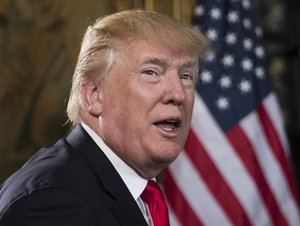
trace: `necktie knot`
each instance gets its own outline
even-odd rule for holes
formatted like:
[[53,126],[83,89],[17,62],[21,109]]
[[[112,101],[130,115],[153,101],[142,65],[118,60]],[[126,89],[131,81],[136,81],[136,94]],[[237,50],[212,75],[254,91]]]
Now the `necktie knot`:
[[169,222],[168,211],[166,203],[163,195],[161,190],[155,181],[151,180],[149,180],[145,189],[141,195],[142,200],[148,204],[149,209],[154,225],[155,226],[169,226]]
[[152,180],[149,180],[147,185],[141,196],[142,200],[149,204],[151,202],[161,201],[165,202],[164,197],[161,190],[156,182]]

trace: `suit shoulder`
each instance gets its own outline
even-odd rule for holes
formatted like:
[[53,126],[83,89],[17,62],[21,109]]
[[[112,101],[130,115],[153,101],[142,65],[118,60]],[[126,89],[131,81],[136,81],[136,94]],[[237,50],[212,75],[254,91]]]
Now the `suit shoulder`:
[[23,195],[15,199],[0,212],[0,225],[44,225],[45,223],[48,225],[75,225],[96,225],[96,218],[94,213],[86,201],[76,193],[62,188],[55,188],[41,188],[34,190],[29,194]]
[[79,194],[84,192],[84,188],[82,184],[95,183],[96,179],[92,171],[78,152],[71,147],[66,141],[65,139],[60,139],[55,145],[38,150],[22,167],[5,181],[0,190],[0,212],[11,202],[19,197],[24,196],[33,191],[45,188],[61,188],[73,190],[74,192]]

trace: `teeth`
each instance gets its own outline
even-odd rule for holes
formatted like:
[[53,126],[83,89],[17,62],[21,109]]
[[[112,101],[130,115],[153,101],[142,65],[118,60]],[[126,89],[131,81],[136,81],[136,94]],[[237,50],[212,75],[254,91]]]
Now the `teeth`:
[[167,131],[173,131],[175,129],[171,128],[163,128]]

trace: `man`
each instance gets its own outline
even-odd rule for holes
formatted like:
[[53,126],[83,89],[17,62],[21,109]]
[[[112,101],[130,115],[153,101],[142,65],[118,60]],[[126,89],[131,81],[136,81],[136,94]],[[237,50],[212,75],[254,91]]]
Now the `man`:
[[75,127],[68,137],[60,140],[53,146],[41,149],[18,171],[3,184],[0,194],[0,225],[44,226],[48,225],[63,226],[93,226],[102,225],[109,226],[126,225],[130,226],[155,225],[166,225],[168,220],[164,223],[156,223],[150,205],[143,195],[149,184],[155,184],[153,179],[178,156],[183,147],[189,131],[191,121],[194,98],[194,89],[198,72],[198,59],[204,56],[207,46],[207,41],[201,33],[163,14],[138,10],[131,10],[110,15],[99,20],[86,30],[74,75],[67,111],[70,119]]

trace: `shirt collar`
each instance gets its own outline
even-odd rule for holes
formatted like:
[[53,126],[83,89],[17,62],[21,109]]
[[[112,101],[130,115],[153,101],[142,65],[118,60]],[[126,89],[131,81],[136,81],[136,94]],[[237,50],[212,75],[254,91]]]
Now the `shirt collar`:
[[129,190],[135,200],[137,200],[145,188],[148,180],[142,177],[131,167],[125,162],[108,147],[104,142],[101,137],[96,134],[88,125],[81,121],[81,125],[107,157],[119,174]]

